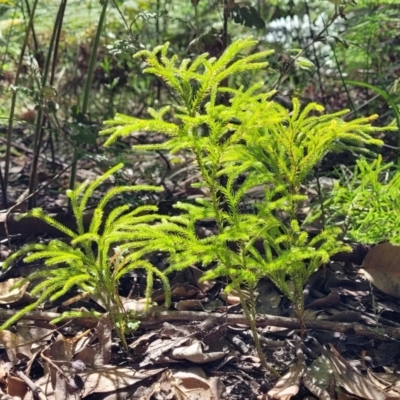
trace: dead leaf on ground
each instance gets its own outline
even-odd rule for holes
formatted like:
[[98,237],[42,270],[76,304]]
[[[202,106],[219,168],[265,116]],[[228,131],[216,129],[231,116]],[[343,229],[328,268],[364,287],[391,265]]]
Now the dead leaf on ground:
[[304,360],[304,356],[299,346],[298,345],[296,353],[297,357],[297,362],[289,370],[284,376],[280,378],[273,388],[267,393],[271,398],[277,400],[289,400],[298,393],[303,376],[306,370],[306,366]]
[[47,348],[41,353],[42,357],[45,360],[44,367],[45,374],[50,377],[50,385],[63,400],[68,397],[68,393],[66,391],[65,377],[59,375],[59,368],[66,374],[70,374],[72,357],[73,353],[71,344],[65,338],[62,334],[58,334],[56,340]]
[[[45,350],[41,354],[45,362],[45,376],[47,380],[50,378],[50,384],[46,385],[51,388],[50,394],[57,400],[72,400],[76,399],[76,394],[85,388],[83,377],[87,369],[87,365],[94,367],[102,367],[111,360],[111,325],[108,315],[106,314],[100,318],[93,335],[88,338],[86,331],[79,340],[67,340],[63,335],[59,334],[55,342],[53,343]],[[79,351],[75,353],[75,347],[79,347]],[[91,346],[90,345],[93,341],[97,342]]]
[[112,332],[112,328],[108,313],[104,314],[99,320],[93,335],[90,337],[84,337],[75,343],[76,353],[75,351],[74,360],[81,360],[85,365],[94,366],[100,366],[108,364],[111,358]]
[[146,310],[146,305],[147,307],[147,311],[151,310],[153,306],[152,304],[148,305],[147,304],[147,299],[130,299],[119,296],[123,305],[125,311],[133,311],[138,313],[145,312]]
[[215,361],[225,357],[226,353],[224,352],[209,352],[211,353],[204,352],[203,345],[200,341],[195,341],[188,346],[183,346],[173,349],[171,353],[171,357],[178,360],[187,360],[199,364],[201,364]]
[[306,387],[313,393],[321,399],[330,399],[329,395],[332,388],[338,388],[343,389],[347,393],[358,397],[365,400],[386,400],[388,396],[385,392],[377,387],[365,378],[352,367],[347,361],[345,361],[331,344],[331,351],[326,350],[324,347],[320,346],[322,354],[320,358],[316,360],[306,374],[304,381]]
[[16,302],[20,300],[24,295],[28,286],[29,286],[29,282],[24,283],[21,287],[13,288],[16,283],[20,282],[23,278],[12,278],[0,283],[0,304],[11,304]]
[[281,315],[281,311],[280,307],[282,300],[282,296],[278,293],[274,284],[270,281],[266,279],[261,279],[257,285],[257,294],[258,292],[256,307],[257,313],[261,314],[276,315]]
[[36,326],[34,322],[27,320],[22,320],[18,322],[16,336],[17,334],[19,343],[17,347],[17,355],[19,359],[23,359],[27,362],[24,374],[29,375],[31,368],[37,357],[52,337],[54,330],[50,328],[50,325],[47,327]]
[[375,286],[384,293],[400,299],[400,246],[393,245],[389,243],[382,243],[384,244],[379,244],[371,248],[364,259],[361,270],[367,279]]
[[[79,374],[84,386],[82,393],[82,399],[89,395],[96,393],[108,393],[123,389],[136,384],[141,381],[154,376],[165,370],[163,369],[136,370],[129,368],[122,368],[108,365],[91,369]],[[52,387],[48,382],[50,376],[46,375],[34,383],[42,389],[48,400],[63,400],[58,398],[57,398]],[[31,393],[28,393],[24,400],[33,400]]]
[[21,379],[17,377],[12,375],[8,375],[7,378],[7,394],[16,398],[23,399],[27,393],[28,392],[28,388],[25,382]]
[[143,380],[147,379],[165,370],[162,368],[145,370],[136,370],[129,368],[123,368],[112,366],[105,366],[92,370],[88,370],[81,374],[85,387],[82,398],[93,393],[102,393],[113,392],[135,384]]
[[217,281],[202,281],[201,279],[205,272],[196,267],[192,266],[185,270],[185,275],[190,283],[195,283],[198,288],[204,293],[208,292],[210,290],[215,286],[216,282]]
[[396,372],[386,373],[375,373],[369,370],[367,370],[368,376],[372,383],[378,387],[383,390],[392,397],[396,397],[400,398],[400,374]]
[[205,377],[204,370],[202,374],[196,370],[190,370],[186,371],[180,371],[173,373],[170,371],[165,372],[155,384],[153,384],[151,394],[146,398],[157,398],[187,400],[196,400],[200,399],[205,400],[217,400],[221,399],[225,389],[220,379],[216,377],[208,379]]
[[187,300],[182,300],[177,303],[176,302],[175,308],[179,311],[206,311],[203,306],[203,304],[201,300],[193,299],[189,299]]
[[173,348],[178,347],[188,342],[191,342],[192,338],[187,337],[171,339],[158,339],[151,343],[148,347],[145,353],[146,357],[139,365],[142,367],[158,363],[170,362],[174,361],[169,357],[164,354]]
[[315,300],[309,304],[304,308],[308,309],[324,309],[337,305],[340,301],[340,297],[337,291],[331,291],[326,297]]
[[156,331],[152,331],[141,335],[132,343],[128,347],[133,350],[135,354],[143,354],[147,349],[149,345],[151,340],[155,338],[160,334]]
[[19,340],[18,336],[12,332],[8,330],[2,330],[4,331],[0,331],[0,342],[4,347],[6,351],[8,358],[11,363],[15,363],[18,361],[17,354],[18,350]]

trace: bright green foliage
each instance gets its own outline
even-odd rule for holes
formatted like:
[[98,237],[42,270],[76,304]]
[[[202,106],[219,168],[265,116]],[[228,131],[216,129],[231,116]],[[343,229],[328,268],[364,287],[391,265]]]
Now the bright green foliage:
[[[373,117],[346,122],[340,118],[346,111],[319,116],[324,108],[312,102],[302,110],[298,100],[294,99],[292,112],[270,100],[274,92],[262,93],[262,83],[236,89],[221,86],[231,75],[254,69],[267,69],[265,57],[272,53],[267,51],[239,57],[240,52],[247,51],[257,43],[250,38],[234,42],[218,60],[202,55],[194,60],[184,60],[179,64],[176,56],[167,57],[168,43],[151,51],[140,51],[135,57],[144,57],[148,65],[146,71],[158,75],[173,91],[177,105],[149,111],[153,119],[145,120],[119,115],[105,123],[112,126],[101,133],[109,135],[106,146],[121,137],[145,131],[165,134],[169,139],[163,144],[136,146],[141,149],[166,149],[172,152],[189,149],[202,178],[195,186],[207,189],[209,198],[198,199],[196,205],[179,203],[175,206],[181,210],[181,215],[164,220],[156,229],[148,230],[149,249],[170,251],[170,271],[182,269],[197,262],[209,267],[203,279],[213,279],[227,275],[231,281],[228,288],[240,289],[242,283],[254,287],[259,277],[268,276],[295,303],[300,319],[303,312],[302,289],[310,274],[335,253],[347,249],[336,239],[339,229],[328,229],[310,240],[304,226],[300,227],[297,217],[298,204],[303,198],[300,189],[312,170],[327,152],[340,150],[344,147],[382,143],[369,135],[376,130],[369,124]],[[215,220],[218,230],[216,235],[202,239],[196,235],[195,224],[205,218]],[[262,186],[263,196],[255,200],[251,206],[244,207],[245,202],[249,202],[249,190]],[[231,97],[228,105],[221,103],[221,94]],[[287,284],[290,277],[294,285]]]
[[[24,262],[34,262],[43,261],[47,268],[33,273],[20,282],[40,280],[32,290],[30,295],[38,295],[38,300],[20,311],[2,325],[0,329],[6,329],[26,313],[47,300],[55,300],[66,293],[73,287],[79,288],[84,294],[96,296],[108,312],[115,327],[120,326],[118,333],[123,332],[124,323],[123,316],[124,311],[118,295],[118,284],[121,277],[133,269],[144,268],[148,276],[146,293],[149,300],[152,289],[153,275],[157,275],[164,284],[167,302],[169,303],[170,293],[168,280],[164,274],[142,257],[143,252],[133,251],[141,247],[141,227],[154,222],[160,217],[153,213],[157,210],[157,206],[147,205],[140,206],[130,211],[128,205],[118,206],[106,215],[106,206],[116,196],[124,192],[141,191],[159,191],[163,188],[145,185],[113,187],[103,196],[94,210],[89,229],[85,230],[83,218],[88,201],[98,186],[124,165],[118,164],[90,184],[82,184],[77,189],[67,191],[76,222],[77,229],[74,231],[61,224],[37,207],[23,216],[36,217],[56,228],[70,238],[70,243],[59,240],[53,240],[47,244],[28,244],[5,261],[4,269],[24,255]],[[123,335],[119,335],[123,341]]]
[[358,160],[356,169],[352,177],[348,181],[336,182],[332,194],[326,202],[326,210],[333,223],[341,221],[347,237],[352,240],[362,243],[376,243],[386,240],[396,244],[400,244],[400,171],[391,163],[383,164],[380,156],[372,162],[366,159]]

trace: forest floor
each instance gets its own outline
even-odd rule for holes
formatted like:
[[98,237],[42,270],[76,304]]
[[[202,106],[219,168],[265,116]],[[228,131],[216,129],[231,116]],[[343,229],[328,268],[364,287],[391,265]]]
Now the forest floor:
[[[306,331],[302,330],[290,303],[269,280],[263,279],[257,284],[256,305],[258,330],[267,362],[282,375],[277,377],[262,368],[253,343],[252,335],[236,293],[226,295],[223,290],[227,281],[201,281],[203,270],[195,265],[171,277],[172,305],[168,311],[163,305],[165,296],[160,282],[155,282],[152,308],[144,313],[143,296],[147,277],[140,271],[124,276],[120,285],[120,296],[126,310],[131,312],[138,328],[127,336],[129,352],[124,351],[106,313],[102,318],[76,318],[55,325],[49,322],[67,310],[104,310],[95,297],[70,301],[80,293],[72,291],[57,301],[29,313],[10,330],[0,332],[0,383],[1,399],[99,399],[176,400],[259,399],[363,399],[386,400],[400,398],[400,293],[400,279],[396,267],[400,262],[398,247],[384,243],[373,247],[354,244],[352,253],[336,258],[313,274],[304,292]],[[56,237],[54,231],[32,219],[17,221],[17,215],[26,210],[25,191],[32,155],[29,144],[21,140],[15,145],[9,179],[12,210],[1,214],[0,235],[4,238],[0,245],[1,260],[27,242],[47,242]],[[153,199],[166,213],[177,199],[193,199],[204,194],[189,185],[195,178],[184,156],[171,168],[163,157],[137,154],[128,163],[122,178],[138,183],[162,184],[166,189],[161,198]],[[74,226],[73,218],[65,213],[67,203],[65,192],[68,183],[67,162],[60,157],[55,161],[43,154],[40,163],[38,205],[68,226]],[[42,264],[25,264],[21,261],[0,274],[0,317],[3,321],[32,301],[28,285],[12,290],[16,280],[46,267]],[[92,160],[79,161],[77,182],[89,181],[102,173],[102,165]],[[368,271],[378,278],[392,282],[392,290],[380,291],[365,278]],[[164,255],[155,253],[151,261],[160,269],[165,268]],[[212,234],[213,227],[209,223],[199,227],[202,235]]]

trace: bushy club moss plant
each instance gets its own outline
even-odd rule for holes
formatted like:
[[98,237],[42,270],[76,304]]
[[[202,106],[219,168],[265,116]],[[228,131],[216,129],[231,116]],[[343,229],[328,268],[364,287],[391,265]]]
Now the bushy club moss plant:
[[[303,108],[295,97],[290,111],[272,100],[275,91],[265,91],[262,81],[247,87],[229,88],[225,85],[233,75],[268,69],[266,59],[273,51],[267,50],[252,54],[251,49],[257,42],[250,37],[233,42],[218,60],[204,54],[192,60],[186,59],[179,61],[178,56],[168,57],[169,43],[156,47],[153,51],[145,50],[138,52],[135,57],[146,61],[145,71],[161,78],[173,93],[175,103],[157,110],[149,108],[150,119],[143,119],[117,114],[114,119],[106,122],[108,126],[101,134],[108,135],[106,147],[120,138],[145,132],[163,134],[168,138],[164,143],[135,146],[135,150],[155,150],[172,152],[189,151],[200,176],[199,181],[193,185],[205,189],[208,197],[196,199],[196,203],[179,202],[175,206],[180,212],[179,216],[166,217],[152,229],[146,228],[147,240],[146,251],[161,250],[169,252],[169,272],[181,270],[196,263],[205,267],[204,281],[228,276],[230,282],[226,290],[234,289],[239,293],[244,311],[250,323],[259,355],[264,366],[276,373],[266,362],[258,339],[255,322],[254,297],[247,303],[242,290],[244,284],[252,294],[258,280],[263,277],[269,277],[289,299],[293,301],[298,318],[304,326],[303,286],[311,274],[334,254],[349,249],[338,238],[341,229],[335,227],[327,228],[315,237],[310,238],[305,225],[298,218],[299,203],[306,198],[300,191],[315,167],[328,152],[339,151],[347,146],[360,148],[370,144],[378,145],[382,142],[370,136],[377,130],[370,124],[377,116],[349,121],[342,120],[347,110],[323,115],[323,107],[313,102]],[[200,238],[196,233],[196,224],[205,219],[215,220],[218,231],[213,237]],[[263,195],[249,207],[244,207],[249,198],[248,193],[256,187],[262,187]],[[229,98],[229,103],[219,101],[221,97]],[[257,246],[261,241],[262,249]]]
[[[157,276],[163,282],[166,295],[166,303],[170,301],[170,291],[169,282],[166,275],[144,258],[145,252],[141,251],[142,226],[156,222],[161,217],[156,214],[157,206],[151,205],[143,205],[130,210],[128,205],[119,205],[106,214],[106,208],[112,199],[125,192],[151,191],[159,191],[163,188],[146,185],[128,186],[116,186],[107,191],[96,206],[88,230],[84,225],[84,215],[89,200],[97,187],[124,165],[118,164],[89,184],[82,184],[75,189],[67,191],[76,224],[76,231],[70,229],[38,208],[32,210],[21,217],[36,217],[57,229],[71,241],[53,240],[46,244],[36,243],[25,245],[5,261],[4,268],[8,267],[17,259],[24,255],[24,262],[44,262],[45,268],[31,274],[25,279],[20,281],[18,285],[23,285],[25,281],[33,282],[35,286],[30,293],[38,299],[19,311],[1,326],[0,330],[6,329],[28,312],[36,308],[47,300],[55,301],[74,287],[80,290],[83,295],[93,295],[109,313],[111,321],[124,347],[128,351],[125,335],[128,320],[118,293],[119,278],[133,270],[140,268],[146,270],[147,278],[146,299],[150,301],[152,292],[153,276]],[[64,312],[59,320],[64,318],[82,316],[81,312]]]

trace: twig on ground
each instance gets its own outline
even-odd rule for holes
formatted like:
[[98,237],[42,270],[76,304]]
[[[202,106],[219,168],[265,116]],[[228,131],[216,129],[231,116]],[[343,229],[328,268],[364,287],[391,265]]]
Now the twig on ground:
[[39,387],[29,378],[21,371],[16,371],[15,374],[21,379],[22,379],[32,392],[32,395],[33,399],[43,400],[47,400],[47,398],[40,387]]
[[[141,327],[148,328],[164,322],[201,322],[210,318],[214,319],[216,323],[226,323],[230,325],[239,324],[248,324],[246,317],[241,314],[226,314],[191,311],[173,311],[151,312],[150,310],[149,314],[136,314],[136,319],[141,322]],[[349,334],[363,335],[376,340],[400,340],[400,328],[390,327],[386,326],[382,327],[370,327],[357,323],[342,323],[334,321],[314,320],[305,320],[305,326],[309,329],[332,331]],[[267,327],[269,326],[282,327],[293,329],[300,329],[300,322],[295,318],[291,318],[268,315],[260,315],[257,321],[257,327]],[[50,321],[62,315],[58,313],[37,311],[25,314],[21,319]],[[96,326],[97,322],[96,318],[82,317],[74,320],[75,323],[88,328]],[[12,310],[0,310],[0,320],[6,320],[16,313]]]

